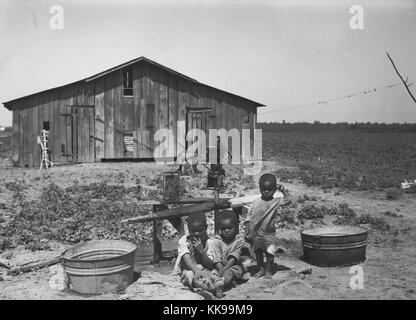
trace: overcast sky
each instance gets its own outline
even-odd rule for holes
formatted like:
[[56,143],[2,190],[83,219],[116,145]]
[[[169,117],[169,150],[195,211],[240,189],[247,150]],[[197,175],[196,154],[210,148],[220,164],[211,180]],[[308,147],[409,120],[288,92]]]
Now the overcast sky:
[[[12,1],[0,0],[0,103],[25,95],[78,80],[137,57],[145,56],[202,82],[265,104],[267,107],[259,109],[258,121],[275,121],[368,122],[416,122],[416,106],[403,86],[374,91],[374,89],[400,82],[386,56],[388,50],[402,74],[415,84],[411,89],[416,95],[416,0],[388,1],[336,1],[332,0],[272,1],[263,0],[243,1],[232,0],[196,1],[185,0],[171,1],[76,1]],[[64,30],[50,29],[50,6],[58,3],[64,8]],[[352,5],[361,5],[364,10],[364,30],[353,30],[349,27],[352,15],[349,11]],[[289,109],[303,105],[365,91],[372,89],[372,93],[317,106]],[[11,113],[0,105],[0,125],[11,125]]]

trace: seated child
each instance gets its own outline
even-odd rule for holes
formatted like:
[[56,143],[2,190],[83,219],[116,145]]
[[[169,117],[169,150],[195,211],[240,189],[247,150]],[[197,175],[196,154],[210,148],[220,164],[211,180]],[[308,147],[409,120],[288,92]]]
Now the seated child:
[[214,269],[214,264],[212,260],[212,248],[213,240],[208,238],[207,229],[206,217],[204,213],[197,213],[189,216],[187,220],[189,235],[185,235],[180,238],[178,245],[178,255],[175,266],[174,272],[181,275],[181,282],[192,289],[195,285],[195,277],[201,277],[205,271]]
[[245,243],[243,236],[238,235],[238,224],[237,219],[234,213],[230,211],[221,211],[218,216],[218,225],[219,235],[214,239],[212,248],[213,262],[215,266],[215,272],[222,281],[219,285],[217,284],[215,293],[217,297],[222,297],[222,292],[224,288],[230,287],[234,281],[241,279],[246,271],[241,262],[241,250]]
[[[261,196],[261,198],[253,201],[245,221],[246,234],[246,238],[248,242],[252,243],[256,258],[257,265],[261,268],[259,270],[255,275],[256,278],[263,276],[270,279],[272,275],[272,267],[276,250],[276,237],[274,223],[275,216],[277,207],[285,205],[289,202],[287,200],[275,199],[272,197],[278,188],[286,197],[286,191],[281,185],[277,186],[277,182],[276,177],[272,174],[263,174],[259,180],[259,185]],[[266,266],[264,269],[264,254],[266,257]]]

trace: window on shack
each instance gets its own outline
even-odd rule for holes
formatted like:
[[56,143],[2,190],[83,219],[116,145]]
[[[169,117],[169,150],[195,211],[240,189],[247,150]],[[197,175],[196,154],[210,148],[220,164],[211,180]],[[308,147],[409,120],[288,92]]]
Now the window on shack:
[[49,131],[50,129],[50,122],[48,121],[43,121],[43,130]]
[[133,96],[133,79],[132,68],[128,68],[128,69],[123,70],[123,92],[124,96]]

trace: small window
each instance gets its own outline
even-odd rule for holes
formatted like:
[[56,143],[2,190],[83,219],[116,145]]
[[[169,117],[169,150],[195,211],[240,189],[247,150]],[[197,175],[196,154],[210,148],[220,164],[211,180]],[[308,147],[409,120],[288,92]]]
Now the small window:
[[49,131],[50,129],[50,122],[48,121],[43,121],[43,130]]
[[133,81],[132,70],[130,67],[129,69],[125,69],[123,72],[123,90],[124,96],[133,96]]

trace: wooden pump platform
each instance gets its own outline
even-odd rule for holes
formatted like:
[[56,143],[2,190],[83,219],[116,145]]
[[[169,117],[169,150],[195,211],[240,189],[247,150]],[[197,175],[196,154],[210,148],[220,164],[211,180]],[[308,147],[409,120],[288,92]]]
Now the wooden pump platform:
[[[139,203],[139,205],[152,205],[153,209],[151,214],[122,220],[122,223],[140,223],[153,221],[153,247],[154,257],[152,261],[153,263],[157,263],[164,259],[162,252],[162,246],[160,241],[157,236],[158,226],[159,221],[166,219],[178,230],[182,221],[180,218],[183,216],[188,216],[194,213],[201,212],[208,212],[217,209],[226,209],[231,207],[229,201],[230,198],[220,198],[217,206],[212,198],[188,198],[186,199],[181,199],[175,202],[153,201],[144,201]],[[171,208],[167,208],[167,204],[186,205],[181,207]]]

